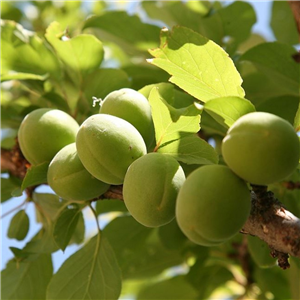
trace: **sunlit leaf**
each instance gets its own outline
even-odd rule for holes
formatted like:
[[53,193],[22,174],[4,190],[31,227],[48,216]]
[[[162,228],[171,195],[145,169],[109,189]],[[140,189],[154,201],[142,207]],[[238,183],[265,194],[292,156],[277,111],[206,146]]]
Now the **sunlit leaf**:
[[233,125],[234,122],[243,115],[255,111],[254,105],[249,101],[243,98],[235,97],[222,97],[220,98],[212,99],[205,103],[204,110],[214,118],[219,123],[227,128]]
[[163,153],[170,155],[179,161],[189,164],[214,164],[218,163],[218,155],[212,146],[210,145],[195,134],[187,136],[185,136],[179,139],[174,140],[163,144],[158,148],[158,152]]
[[120,270],[114,255],[113,250],[104,235],[96,235],[82,248],[66,260],[58,271],[53,277],[48,287],[46,299],[84,299],[109,300],[118,299],[121,289],[121,277]]
[[[47,74],[58,80],[61,78],[61,71],[58,60],[45,43],[36,33],[24,29],[21,25],[11,21],[5,21],[1,20],[1,51],[2,73],[5,74],[9,71],[13,71],[30,74],[33,76],[39,75],[43,77]],[[42,79],[38,76],[39,80]]]
[[172,76],[169,80],[196,98],[204,102],[217,97],[234,96],[244,97],[244,92],[241,86],[242,80],[233,63],[226,52],[218,45],[199,34],[187,28],[181,27],[176,27],[170,32],[164,28],[161,33],[161,42],[160,47],[149,52],[155,58],[148,61],[165,70]]
[[84,34],[78,35],[72,38],[66,37],[64,31],[57,22],[53,22],[48,28],[45,36],[49,42],[54,48],[58,56],[69,69],[70,69],[69,74],[74,81],[78,84],[82,82],[84,76],[90,73],[96,69],[98,69],[103,59],[104,53],[102,43],[95,36],[91,35]]

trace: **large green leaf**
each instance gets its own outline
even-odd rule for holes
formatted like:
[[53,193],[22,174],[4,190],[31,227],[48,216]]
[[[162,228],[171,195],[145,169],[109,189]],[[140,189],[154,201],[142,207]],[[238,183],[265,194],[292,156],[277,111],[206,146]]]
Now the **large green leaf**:
[[48,287],[46,299],[84,299],[109,300],[118,299],[121,289],[121,274],[113,250],[106,238],[103,234],[99,234],[94,237],[82,248],[66,260],[59,270],[53,277]]
[[150,54],[155,58],[147,61],[165,70],[172,76],[169,80],[196,98],[204,102],[214,98],[229,96],[235,96],[244,97],[244,92],[241,86],[242,80],[232,61],[227,54],[221,47],[210,40],[195,32],[187,28],[181,27],[176,27],[170,32],[166,29],[161,30],[161,41],[160,48],[150,50]]
[[272,7],[271,20],[270,24],[273,30],[275,36],[278,41],[281,42],[293,45],[299,43],[299,36],[297,30],[296,23],[294,18],[293,13],[289,4],[288,1],[273,1]]
[[70,39],[71,38],[64,37],[64,32],[59,23],[53,22],[48,28],[45,36],[50,44],[52,45],[55,50],[57,55],[61,60],[65,64],[69,71],[69,76],[73,79],[75,83],[81,84],[83,80],[84,76],[99,68],[104,56],[103,47],[101,41],[94,36],[85,34],[78,35]]
[[291,45],[284,44],[277,42],[270,42],[257,45],[249,50],[241,56],[240,61],[247,61],[253,63],[257,67],[258,71],[262,73],[268,77],[272,79],[273,84],[277,85],[284,89],[286,94],[294,95],[299,97],[299,85],[300,71],[299,66],[293,58],[292,56],[296,53],[295,49]]
[[243,115],[255,111],[254,105],[249,101],[243,98],[237,97],[223,97],[219,98],[213,99],[205,103],[204,110],[213,117],[216,121],[222,125],[227,128],[233,125],[234,122]]
[[[11,21],[5,21],[1,20],[1,54],[2,72],[5,76],[9,76],[9,71],[13,71],[23,73],[31,74],[31,78],[38,76],[39,80],[42,80],[48,74],[58,80],[61,78],[61,70],[57,59],[43,40],[35,33],[24,29],[21,25]],[[41,78],[37,75],[43,76]],[[25,79],[20,77],[19,79]]]
[[44,254],[40,254],[36,260],[17,262],[14,260],[9,261],[5,269],[1,273],[1,293],[2,299],[9,300],[23,299],[38,300],[45,299],[46,293],[46,288],[51,278],[53,271],[51,256]]
[[158,42],[160,27],[151,24],[147,24],[141,21],[139,17],[135,15],[129,15],[123,11],[107,11],[101,15],[93,16],[87,19],[83,28],[95,28],[100,31],[99,35],[101,39],[111,41],[119,45],[129,53],[132,54],[141,51],[146,51],[150,48],[156,47],[159,41]]

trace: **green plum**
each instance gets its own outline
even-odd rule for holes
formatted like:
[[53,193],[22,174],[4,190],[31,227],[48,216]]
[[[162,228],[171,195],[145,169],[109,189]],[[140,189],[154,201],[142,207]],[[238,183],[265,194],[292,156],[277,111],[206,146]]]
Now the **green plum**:
[[101,106],[99,112],[102,113],[116,116],[125,120],[132,124],[140,133],[145,141],[146,145],[151,145],[150,144],[154,139],[154,127],[152,119],[151,111],[151,107],[146,97],[137,91],[129,88],[122,88],[122,89],[114,91],[108,94],[101,103]]
[[187,178],[179,192],[176,205],[176,216],[178,224],[185,235],[192,241],[197,244],[205,246],[212,246],[220,244],[231,238],[242,228],[250,213],[251,201],[250,193],[246,182],[233,173],[227,166],[219,165],[205,165],[192,172]]
[[141,224],[148,227],[159,227],[172,221],[175,216],[175,209],[177,194],[182,185],[185,180],[185,176],[183,170],[177,161],[172,157],[168,155],[159,153],[148,153],[148,154],[138,159],[130,165],[126,174],[123,187],[123,196],[126,207],[133,217]]
[[75,143],[72,143],[61,149],[54,157],[49,166],[47,176],[49,186],[53,189],[55,193],[64,199],[69,200],[89,200],[98,197],[107,191],[110,185],[100,181],[94,177],[85,169],[78,156]]
[[44,162],[50,162],[57,152],[65,146],[75,142],[76,136],[79,126],[77,122],[68,114],[60,110],[56,109],[41,108],[33,111],[26,115],[21,124],[18,133],[18,139],[21,150],[24,156],[33,166]]
[[285,178],[295,171],[299,162],[299,140],[297,134],[289,122],[273,114],[262,112],[253,112],[243,116],[236,121],[228,131],[222,143],[222,153],[224,160],[229,167],[239,176],[250,183],[258,185],[268,185],[279,181]]
[[136,128],[127,121],[115,116],[104,114],[97,114],[91,116],[83,122],[79,129],[76,139],[76,144],[78,155],[85,168],[96,178],[106,183],[115,185],[122,184],[124,180],[125,174],[129,166],[138,158],[146,154],[146,146],[142,137]]

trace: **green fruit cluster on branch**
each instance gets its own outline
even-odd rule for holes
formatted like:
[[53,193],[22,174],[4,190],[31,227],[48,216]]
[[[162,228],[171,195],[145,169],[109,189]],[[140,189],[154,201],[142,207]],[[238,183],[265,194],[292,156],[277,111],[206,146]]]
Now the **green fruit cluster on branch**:
[[299,162],[299,139],[293,127],[285,120],[273,114],[262,112],[254,112],[245,115],[238,119],[228,131],[222,143],[222,154],[227,165],[239,176],[250,183],[258,185],[268,185],[279,181],[285,178],[295,171]]
[[41,108],[33,111],[26,115],[21,124],[18,133],[18,139],[21,150],[24,156],[33,166],[45,162],[50,162],[57,152],[65,146],[71,143],[75,142],[76,135],[79,128],[78,123],[68,114],[60,110],[56,109]]

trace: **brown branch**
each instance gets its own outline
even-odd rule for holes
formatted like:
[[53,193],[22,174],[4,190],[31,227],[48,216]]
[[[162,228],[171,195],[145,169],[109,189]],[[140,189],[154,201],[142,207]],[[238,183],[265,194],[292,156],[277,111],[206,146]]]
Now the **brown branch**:
[[286,210],[280,202],[275,198],[273,192],[267,191],[267,187],[253,186],[253,191],[251,192],[252,202],[252,207],[250,216],[247,221],[243,226],[242,233],[250,234],[258,237],[267,243],[273,251],[272,250],[273,256],[278,257],[278,262],[283,269],[288,267],[287,257],[290,255],[300,258],[300,220],[290,212]]
[[299,34],[299,41],[300,39],[300,1],[288,1],[294,16],[294,17],[297,27]]

